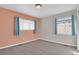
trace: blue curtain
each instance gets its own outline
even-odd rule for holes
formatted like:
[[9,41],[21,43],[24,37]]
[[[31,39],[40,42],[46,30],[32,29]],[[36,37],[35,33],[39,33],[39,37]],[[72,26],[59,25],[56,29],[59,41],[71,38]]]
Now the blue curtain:
[[56,24],[57,20],[55,17],[55,34],[57,34],[57,22]]
[[16,35],[19,36],[19,17],[17,15],[16,20]]
[[36,33],[36,17],[34,20],[34,33]]
[[74,24],[75,17],[76,16],[72,15],[72,35],[75,35],[75,22]]

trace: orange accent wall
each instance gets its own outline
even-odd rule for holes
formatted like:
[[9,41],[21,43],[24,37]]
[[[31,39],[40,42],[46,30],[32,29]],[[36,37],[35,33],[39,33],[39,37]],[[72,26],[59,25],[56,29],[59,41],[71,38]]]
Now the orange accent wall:
[[[17,36],[13,33],[15,33],[15,16],[20,16],[18,17],[26,18],[27,20],[27,18],[31,20],[34,20],[34,17],[32,16],[27,15],[17,12],[7,9],[3,8],[0,7],[0,47],[2,47],[15,44],[27,41],[35,39],[38,39],[39,33],[39,18],[36,18],[37,25],[36,29],[36,33],[32,33],[34,32],[31,30],[25,31],[21,31],[21,32],[20,36]],[[24,39],[23,40],[23,38],[24,38]]]

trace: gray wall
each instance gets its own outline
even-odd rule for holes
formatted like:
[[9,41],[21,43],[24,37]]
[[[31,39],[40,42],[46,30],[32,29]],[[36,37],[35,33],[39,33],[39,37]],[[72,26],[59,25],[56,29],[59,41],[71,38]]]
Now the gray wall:
[[79,15],[78,10],[79,12],[79,7],[78,5],[77,14],[77,50],[79,50]]
[[52,42],[63,44],[72,46],[76,46],[77,42],[77,38],[75,34],[75,36],[69,35],[57,35],[53,34],[55,33],[55,17],[61,17],[66,16],[77,15],[76,12],[76,10],[72,10],[72,11],[65,12],[58,14],[49,16],[41,19],[40,22],[40,39],[46,40]]
[[78,23],[77,28],[77,48],[79,51],[79,13],[77,16],[77,22],[78,20],[77,25]]

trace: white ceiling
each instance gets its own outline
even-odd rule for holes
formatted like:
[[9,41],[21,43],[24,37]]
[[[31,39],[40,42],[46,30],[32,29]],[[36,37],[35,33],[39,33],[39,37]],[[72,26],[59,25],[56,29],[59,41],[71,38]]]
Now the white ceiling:
[[68,11],[73,10],[77,8],[77,5],[75,4],[42,4],[42,8],[40,9],[35,8],[35,5],[33,4],[0,4],[0,7],[7,8],[12,10],[17,11],[21,13],[27,14],[35,17],[40,17],[41,18],[55,14]]

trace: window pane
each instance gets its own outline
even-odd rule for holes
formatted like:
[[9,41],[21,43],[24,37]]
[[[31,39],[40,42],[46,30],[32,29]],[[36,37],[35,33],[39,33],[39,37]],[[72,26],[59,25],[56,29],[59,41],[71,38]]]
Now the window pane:
[[30,30],[34,30],[34,21],[30,21]]
[[34,30],[34,21],[25,19],[20,18],[20,30]]
[[71,36],[72,32],[72,24],[70,23],[65,23],[65,34],[70,34]]
[[29,30],[29,23],[27,22],[23,22],[23,30]]
[[65,18],[59,19],[57,21],[57,33],[60,34],[64,34],[67,35],[65,34],[72,35],[72,24],[71,17],[67,17],[69,18]]
[[20,21],[19,23],[20,27],[20,30],[23,30],[23,22],[21,18],[20,18],[19,22]]

